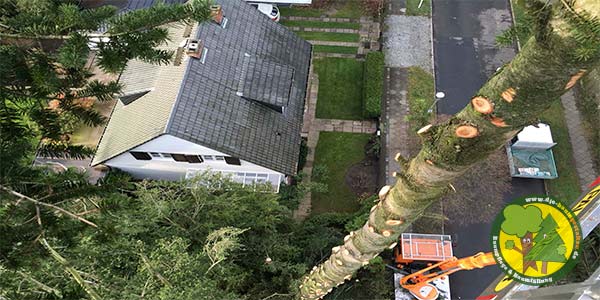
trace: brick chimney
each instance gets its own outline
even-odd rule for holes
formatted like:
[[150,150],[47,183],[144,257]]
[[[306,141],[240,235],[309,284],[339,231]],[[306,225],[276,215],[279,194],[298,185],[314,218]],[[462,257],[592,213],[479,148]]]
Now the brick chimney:
[[218,24],[221,25],[224,17],[223,12],[221,5],[211,5],[210,8],[212,20]]

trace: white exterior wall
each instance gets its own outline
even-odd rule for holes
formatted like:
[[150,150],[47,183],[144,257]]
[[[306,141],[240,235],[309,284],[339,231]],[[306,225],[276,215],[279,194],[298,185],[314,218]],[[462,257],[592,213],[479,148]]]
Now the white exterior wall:
[[[241,165],[230,165],[223,161],[206,161],[199,163],[178,162],[167,158],[157,158],[153,157],[152,160],[136,160],[129,152],[125,152],[103,163],[113,168],[117,168],[130,174],[135,178],[142,179],[169,180],[179,180],[184,179],[187,172],[191,169],[204,171],[206,170],[236,172],[245,172],[268,173],[270,179],[278,178],[283,181],[286,175],[240,159]],[[202,155],[210,155],[231,156],[224,153],[169,135],[165,134],[132,149],[129,151],[169,153],[175,154]],[[272,182],[275,185],[279,186],[279,182]]]

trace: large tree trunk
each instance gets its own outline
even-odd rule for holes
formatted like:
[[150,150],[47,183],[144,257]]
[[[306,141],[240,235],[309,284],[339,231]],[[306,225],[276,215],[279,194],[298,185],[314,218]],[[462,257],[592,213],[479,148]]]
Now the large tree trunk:
[[[556,0],[551,15],[549,6],[545,7],[536,1],[531,1],[536,7],[538,22],[533,36],[515,59],[494,75],[479,91],[471,104],[444,124],[423,128],[420,132],[423,144],[422,150],[409,162],[398,159],[403,168],[394,187],[384,187],[380,192],[380,202],[372,209],[368,220],[362,228],[347,235],[342,246],[332,248],[332,256],[325,262],[313,268],[300,285],[300,299],[319,299],[350,278],[362,266],[382,251],[395,245],[400,234],[433,202],[439,199],[448,189],[450,183],[476,163],[504,145],[523,127],[536,122],[536,118],[573,85],[584,74],[599,62],[600,38],[585,40],[575,37],[575,32],[585,31],[585,25],[577,25],[576,31],[573,19],[591,20],[590,16],[600,16],[600,0]],[[596,51],[587,58],[580,54],[591,45]],[[587,12],[585,16],[575,17],[572,11]],[[575,2],[572,7],[565,7],[567,3]]]

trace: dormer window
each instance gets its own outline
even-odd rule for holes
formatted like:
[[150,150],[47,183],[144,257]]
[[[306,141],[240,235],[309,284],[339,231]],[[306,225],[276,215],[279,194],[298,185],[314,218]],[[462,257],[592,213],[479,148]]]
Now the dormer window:
[[279,113],[283,113],[285,108],[288,104],[293,83],[294,75],[294,69],[288,66],[282,65],[247,54],[244,57],[237,93],[237,95],[244,98],[261,104]]

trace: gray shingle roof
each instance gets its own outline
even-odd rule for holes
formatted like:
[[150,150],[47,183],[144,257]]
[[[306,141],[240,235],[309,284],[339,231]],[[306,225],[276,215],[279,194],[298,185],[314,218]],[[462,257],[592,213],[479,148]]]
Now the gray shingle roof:
[[[223,7],[224,15],[229,20],[225,29],[213,22],[206,22],[199,25],[197,36],[208,50],[204,65],[198,60],[190,60],[182,86],[167,129],[167,133],[286,174],[295,174],[299,151],[300,135],[310,58],[311,46],[288,29],[274,22],[253,7],[239,0],[216,0]],[[282,114],[254,100],[285,107]],[[243,82],[241,91],[245,97],[239,97],[240,82]]]
[[[148,89],[147,83],[153,81],[145,75],[155,72],[154,89],[125,107],[119,101],[108,124],[92,164],[97,165],[161,134],[167,133],[285,174],[295,174],[300,145],[300,135],[310,60],[311,46],[285,27],[274,22],[253,7],[240,0],[215,0],[223,6],[224,15],[228,20],[226,29],[210,21],[198,25],[194,36],[202,40],[208,51],[203,64],[200,60],[186,58],[181,66],[160,66],[156,69],[133,62],[128,67],[132,72],[133,77],[124,74],[122,78],[127,80],[130,87],[125,86],[126,91],[135,92]],[[157,0],[129,0],[129,5],[136,8],[147,7]],[[285,107],[282,113],[265,104]],[[167,45],[172,47],[181,41],[176,37]],[[150,68],[143,74],[133,71],[143,68]],[[118,130],[124,126],[132,129],[126,133]],[[147,116],[169,116],[164,124],[161,118]],[[153,126],[139,125],[151,119]],[[167,2],[181,2],[181,0],[172,0]],[[160,131],[154,129],[165,128]],[[181,36],[179,32],[174,35]]]

